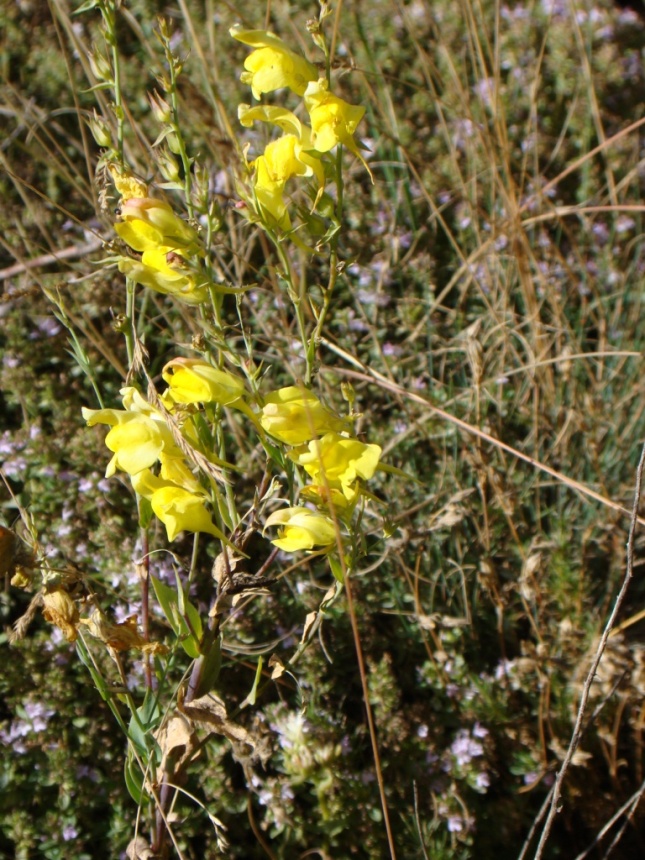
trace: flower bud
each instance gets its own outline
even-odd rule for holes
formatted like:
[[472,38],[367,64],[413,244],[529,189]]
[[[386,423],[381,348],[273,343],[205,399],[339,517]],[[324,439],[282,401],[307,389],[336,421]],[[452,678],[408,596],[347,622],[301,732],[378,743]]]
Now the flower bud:
[[172,120],[173,114],[171,106],[156,92],[148,93],[148,100],[153,114],[156,120],[161,124],[167,124]]
[[166,140],[168,147],[173,154],[177,155],[181,155],[181,146],[176,134],[171,133],[166,136]]
[[110,130],[106,122],[94,111],[94,115],[87,120],[88,125],[93,136],[97,144],[101,147],[107,149],[112,147],[112,139]]
[[179,182],[180,178],[179,167],[177,161],[168,149],[164,148],[157,151],[157,163],[161,174],[167,182]]
[[95,48],[92,52],[88,52],[88,58],[91,70],[95,78],[100,82],[109,82],[113,81],[113,74],[111,65],[107,58],[104,56]]
[[276,511],[268,517],[265,527],[280,526],[279,537],[272,541],[273,545],[287,552],[294,552],[302,549],[307,550],[313,550],[317,547],[332,549],[336,542],[336,528],[333,521],[328,517],[322,514],[303,507],[294,507]]
[[235,404],[245,394],[245,385],[243,380],[215,367],[200,359],[178,358],[168,363],[163,369],[163,378],[168,383],[170,396],[176,403],[202,403],[213,402],[226,406]]

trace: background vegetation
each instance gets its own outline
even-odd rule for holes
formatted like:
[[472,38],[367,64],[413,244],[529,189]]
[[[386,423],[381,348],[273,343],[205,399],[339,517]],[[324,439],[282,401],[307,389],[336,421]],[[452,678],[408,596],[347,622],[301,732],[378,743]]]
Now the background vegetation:
[[[397,854],[401,858],[520,857],[568,748],[587,670],[625,573],[627,532],[645,420],[642,379],[644,250],[641,200],[644,180],[642,127],[644,26],[634,14],[584,0],[538,2],[343,0],[328,20],[340,93],[369,109],[357,135],[369,144],[374,186],[358,161],[347,156],[346,219],[339,251],[346,264],[320,354],[317,388],[338,407],[340,382],[353,382],[363,430],[385,449],[384,459],[411,477],[378,474],[373,489],[387,504],[390,537],[374,543],[352,586]],[[123,485],[103,478],[107,458],[101,435],[87,430],[79,408],[97,404],[69,332],[87,354],[94,381],[112,406],[124,381],[127,359],[118,323],[125,301],[122,276],[99,263],[113,238],[114,207],[96,170],[100,152],[85,122],[93,110],[113,124],[108,95],[98,88],[87,55],[98,38],[100,15],[65,0],[5,2],[0,52],[1,465],[11,489],[34,523],[41,552],[53,563],[70,564],[113,593],[113,607],[124,618],[140,599],[133,561],[141,552],[135,502]],[[271,748],[266,766],[244,771],[224,738],[205,747],[185,786],[227,827],[225,857],[389,857],[349,616],[343,598],[334,604],[295,673],[268,687],[244,718]],[[97,858],[121,856],[136,829],[137,807],[123,783],[125,740],[72,646],[38,616],[24,639],[11,647],[3,635],[0,683],[0,857]],[[158,130],[147,99],[165,59],[154,33],[160,13],[172,22],[174,51],[187,58],[179,85],[181,128],[227,218],[215,252],[230,282],[257,285],[239,313],[250,315],[259,340],[253,345],[277,384],[289,384],[296,351],[293,320],[277,296],[276,262],[266,241],[235,214],[237,147],[261,133],[237,126],[237,103],[248,98],[238,78],[246,50],[227,35],[241,12],[234,3],[129,0],[116,18],[127,120],[126,158],[139,175],[159,183]],[[624,807],[643,783],[644,654],[638,617],[645,595],[637,556],[635,575],[592,686],[582,742],[569,770],[545,857],[631,857],[643,850],[641,809]],[[323,567],[304,562],[229,624],[220,689],[228,702],[241,702],[252,687],[258,654],[290,654],[333,579]],[[199,334],[190,313],[160,295],[145,295],[147,370],[156,378],[175,347]],[[305,21],[318,13],[317,4],[274,2],[243,5],[244,26],[269,28],[311,55]],[[175,809],[178,844],[184,858],[220,857],[215,831],[201,807],[184,797]],[[206,613],[213,590],[210,568],[216,548],[205,545],[192,599]],[[2,593],[0,612],[5,630],[25,612],[31,596],[12,589]],[[241,435],[238,460],[252,485],[258,468],[252,446]],[[238,307],[234,298],[224,305],[228,338],[239,338]],[[17,502],[3,490],[3,522],[14,523]],[[324,263],[312,260],[309,283],[324,282]],[[192,544],[178,541],[172,551],[188,563]],[[135,684],[142,665],[134,656],[126,665]],[[534,856],[540,825],[525,856]]]

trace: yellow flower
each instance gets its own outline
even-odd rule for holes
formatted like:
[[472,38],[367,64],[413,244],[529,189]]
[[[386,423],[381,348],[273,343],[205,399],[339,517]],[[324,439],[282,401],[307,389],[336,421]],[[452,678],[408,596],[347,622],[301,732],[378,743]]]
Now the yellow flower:
[[246,104],[239,104],[238,109],[238,119],[244,127],[250,128],[255,121],[266,122],[277,126],[286,134],[295,134],[305,149],[314,149],[311,137],[311,128],[301,122],[295,114],[287,109],[278,106],[264,105],[259,105],[252,107]]
[[153,511],[159,520],[165,525],[169,542],[173,541],[181,531],[202,532],[208,533],[225,541],[224,535],[212,522],[211,516],[206,507],[206,494],[183,461],[162,458],[161,476],[157,476],[147,469],[131,477],[133,487],[139,495],[149,500]]
[[169,486],[161,488],[154,492],[150,500],[153,512],[166,527],[168,540],[172,542],[181,531],[202,532],[211,534],[218,538],[223,538],[222,533],[213,523],[210,515],[206,508],[203,497],[176,486]]
[[309,83],[304,96],[305,105],[310,116],[313,142],[316,150],[322,153],[330,151],[339,143],[344,145],[361,160],[373,180],[372,174],[353,137],[356,128],[365,113],[365,107],[352,105],[329,92],[327,82],[322,79]]
[[200,249],[199,237],[194,229],[175,214],[167,202],[151,198],[129,198],[123,202],[120,211],[121,222],[115,224],[115,229],[119,236],[133,249],[140,252],[162,249],[182,251],[188,254],[198,253]]
[[143,252],[141,260],[121,257],[118,264],[119,271],[137,283],[161,293],[170,295],[187,304],[196,305],[205,302],[208,298],[208,287],[204,284],[197,285],[195,278],[182,256],[171,247],[160,247],[156,249],[151,248]]
[[241,76],[241,81],[250,85],[255,98],[259,100],[263,93],[268,93],[286,86],[301,97],[304,93],[308,82],[316,79],[318,75],[316,67],[299,55],[291,51],[283,41],[270,32],[259,30],[246,30],[237,25],[230,29],[231,37],[256,49],[246,59],[244,65],[245,71]]
[[108,409],[94,410],[83,408],[82,413],[89,426],[101,423],[112,426],[105,439],[106,445],[114,454],[106,470],[106,477],[110,477],[119,469],[133,475],[153,465],[163,453],[168,457],[183,457],[162,415],[145,401],[135,389],[129,387],[121,390],[125,410]]
[[336,529],[332,520],[322,514],[303,507],[293,507],[274,512],[266,521],[265,529],[272,526],[280,525],[279,538],[272,541],[273,545],[287,552],[294,552],[298,550],[312,550],[317,547],[332,549],[336,542]]
[[255,167],[254,186],[257,200],[261,208],[272,217],[282,229],[289,229],[290,221],[283,195],[286,183],[292,176],[315,177],[318,188],[313,206],[313,210],[324,190],[325,182],[325,174],[323,164],[314,152],[311,129],[302,123],[291,111],[275,106],[259,106],[253,107],[243,104],[238,107],[238,116],[242,125],[249,127],[256,121],[268,122],[281,128],[285,133],[281,138],[268,144],[263,154],[252,163]]
[[296,135],[287,134],[268,144],[263,154],[252,163],[255,168],[254,187],[256,198],[260,207],[273,218],[280,228],[286,230],[290,228],[291,222],[283,194],[286,183],[292,176],[315,176],[318,183],[318,198],[325,184],[324,167],[318,159],[305,150]]
[[346,499],[353,502],[358,491],[354,484],[359,478],[367,480],[373,476],[378,465],[382,449],[377,445],[363,443],[354,438],[348,438],[333,432],[325,435],[322,439],[310,441],[307,449],[303,448],[289,453],[289,457],[304,468],[316,484],[341,490]]
[[260,422],[265,431],[275,438],[289,445],[300,445],[328,432],[345,429],[346,423],[329,411],[309,389],[296,386],[289,386],[270,393],[265,399],[260,418]]
[[173,402],[185,404],[214,402],[224,406],[234,405],[245,395],[245,385],[243,380],[227,372],[216,368],[201,359],[178,358],[167,363],[163,369],[163,378],[169,384],[168,394]]

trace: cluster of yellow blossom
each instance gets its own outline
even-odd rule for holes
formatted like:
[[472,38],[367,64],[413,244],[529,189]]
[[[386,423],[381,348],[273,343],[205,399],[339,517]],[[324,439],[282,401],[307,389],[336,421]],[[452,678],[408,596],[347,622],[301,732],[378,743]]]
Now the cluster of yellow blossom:
[[[107,478],[120,469],[130,476],[133,487],[138,494],[149,501],[152,511],[165,526],[169,541],[174,540],[181,531],[206,532],[222,539],[223,535],[213,522],[206,506],[208,495],[191,470],[162,411],[149,404],[135,388],[126,387],[121,390],[124,409],[83,409],[83,415],[89,426],[99,423],[111,426],[104,443],[113,454],[106,471]],[[164,368],[164,377],[170,385],[162,400],[173,410],[175,405],[197,402],[223,403],[233,406],[240,400],[244,385],[243,381],[202,361],[187,362],[176,360]],[[198,445],[197,439],[192,437],[192,423],[187,419],[182,429],[188,444]]]
[[[257,430],[288,446],[287,456],[309,476],[312,482],[301,490],[301,497],[317,509],[301,506],[276,511],[266,520],[266,527],[280,526],[279,537],[272,542],[285,551],[332,549],[337,539],[336,518],[350,516],[361,494],[361,481],[372,478],[378,466],[382,449],[377,445],[364,443],[349,434],[349,422],[333,413],[308,389],[296,386],[279,389],[265,396],[259,414],[247,402],[250,396],[242,379],[201,359],[175,359],[166,365],[162,375],[168,387],[161,397],[163,408],[152,406],[133,386],[121,389],[123,409],[83,409],[83,415],[90,426],[100,423],[111,427],[104,442],[113,455],[105,471],[108,477],[120,470],[128,474],[136,493],[148,501],[152,511],[164,525],[170,542],[183,530],[209,533],[220,539],[226,538],[213,522],[207,507],[209,495],[193,472],[182,449],[185,443],[214,463],[218,462],[211,452],[204,450],[194,426],[191,410],[198,404],[214,404],[237,409],[251,419]],[[173,414],[176,425],[172,430],[164,410]]]
[[263,153],[250,164],[254,171],[253,186],[256,206],[260,215],[283,230],[291,229],[291,221],[284,195],[287,182],[292,177],[313,177],[317,187],[313,207],[317,205],[325,185],[325,171],[321,156],[343,143],[370,171],[354,138],[354,133],[365,112],[365,107],[352,105],[330,92],[326,80],[319,77],[316,67],[289,49],[281,39],[269,32],[261,30],[246,30],[237,25],[230,30],[232,37],[255,49],[246,59],[241,80],[250,85],[255,98],[259,100],[262,95],[286,87],[302,98],[311,125],[301,122],[295,114],[281,107],[239,105],[238,114],[241,124],[249,128],[256,121],[271,123],[283,131],[283,135],[267,145]]
[[169,294],[185,303],[195,305],[204,302],[208,297],[208,280],[201,270],[200,262],[203,252],[197,232],[187,223],[174,213],[170,205],[165,201],[149,197],[147,186],[129,174],[121,173],[115,167],[112,172],[116,188],[121,196],[119,215],[121,220],[115,224],[115,229],[120,238],[134,251],[140,254],[140,258],[120,256],[118,263],[119,271],[137,283],[164,294]]
[[286,551],[311,550],[318,548],[331,549],[337,542],[337,528],[330,514],[350,514],[361,494],[359,479],[367,480],[374,476],[381,454],[381,448],[377,445],[363,443],[347,434],[347,423],[327,409],[311,391],[294,385],[272,393],[265,400],[260,419],[263,428],[269,435],[292,447],[287,456],[308,474],[313,482],[301,490],[301,496],[318,507],[316,511],[301,506],[278,510],[267,519],[266,526],[281,526],[279,537],[273,541],[274,545]]

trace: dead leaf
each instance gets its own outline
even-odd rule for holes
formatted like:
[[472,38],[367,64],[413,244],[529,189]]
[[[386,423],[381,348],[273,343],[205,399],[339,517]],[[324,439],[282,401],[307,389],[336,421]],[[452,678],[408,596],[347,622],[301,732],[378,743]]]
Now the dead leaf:
[[286,672],[286,668],[280,658],[274,653],[269,659],[267,664],[269,668],[272,668],[272,672],[271,676],[272,680],[276,680],[280,678]]
[[162,751],[162,760],[159,768],[165,773],[178,773],[188,761],[195,757],[198,741],[196,733],[190,720],[182,714],[175,712],[159,729],[154,735]]
[[212,694],[207,694],[190,702],[178,701],[178,709],[193,722],[206,728],[213,733],[225,736],[231,743],[235,759],[245,765],[259,760],[264,765],[270,754],[267,743],[264,739],[254,735],[242,726],[229,720],[224,702]]
[[130,860],[154,860],[155,855],[154,854],[146,840],[142,836],[138,836],[130,842],[126,850],[126,857]]

